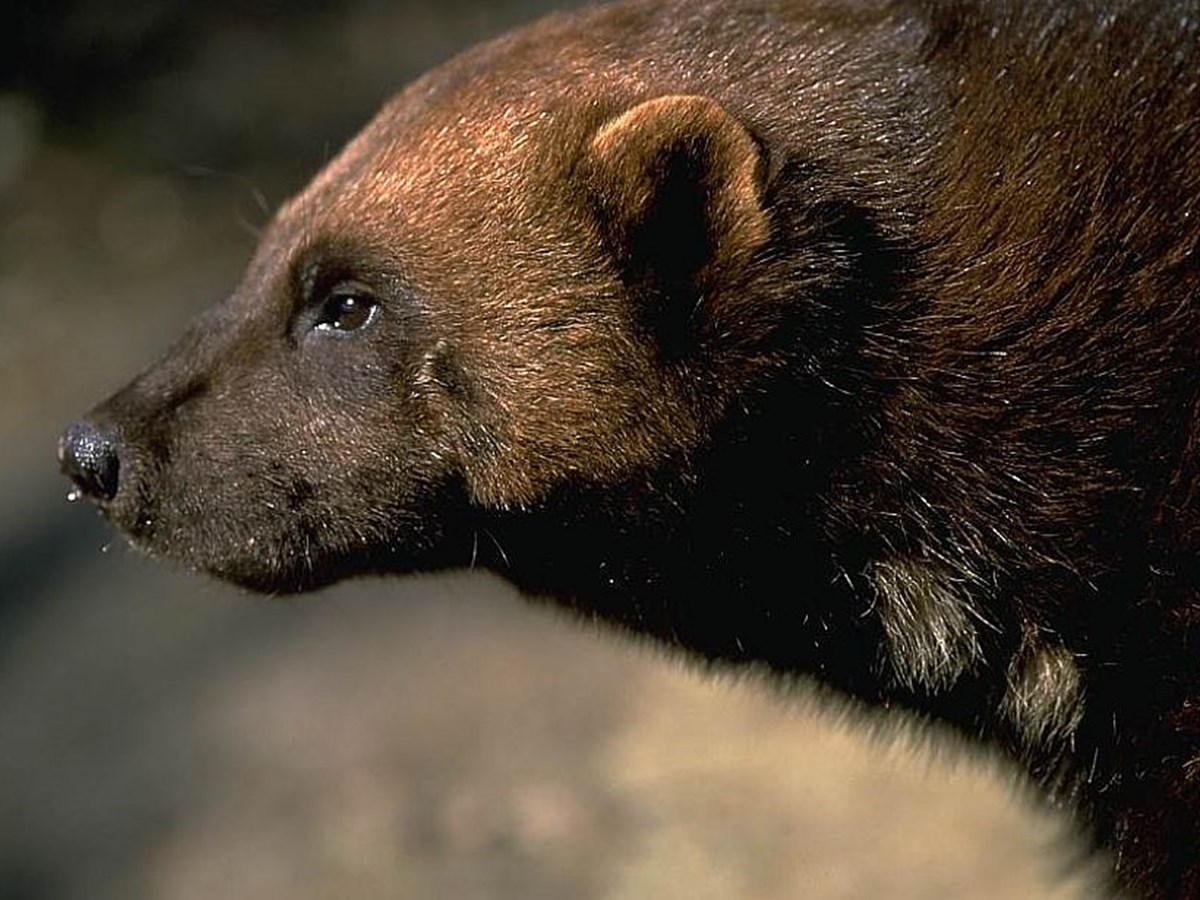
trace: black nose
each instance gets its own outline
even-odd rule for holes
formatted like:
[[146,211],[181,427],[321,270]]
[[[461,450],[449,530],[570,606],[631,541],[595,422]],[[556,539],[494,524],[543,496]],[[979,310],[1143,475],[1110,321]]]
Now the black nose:
[[58,442],[58,455],[61,471],[71,478],[79,492],[90,499],[109,501],[116,496],[119,483],[120,461],[116,440],[111,433],[91,422],[84,420],[70,424]]

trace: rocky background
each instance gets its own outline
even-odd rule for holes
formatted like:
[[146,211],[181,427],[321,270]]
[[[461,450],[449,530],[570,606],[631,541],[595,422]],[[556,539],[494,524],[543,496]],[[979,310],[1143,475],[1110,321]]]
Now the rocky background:
[[330,898],[598,898],[1079,898],[1092,895],[1062,822],[1034,808],[1011,770],[933,730],[864,714],[798,685],[785,689],[753,676],[712,673],[526,603],[500,582],[478,575],[353,583],[303,600],[266,602],[131,554],[87,509],[67,505],[52,453],[60,427],[152,359],[192,315],[233,285],[269,212],[342,144],[395,87],[462,47],[550,8],[551,0],[377,0],[273,3],[47,0],[7,11],[0,35],[0,699],[0,899],[23,900]]

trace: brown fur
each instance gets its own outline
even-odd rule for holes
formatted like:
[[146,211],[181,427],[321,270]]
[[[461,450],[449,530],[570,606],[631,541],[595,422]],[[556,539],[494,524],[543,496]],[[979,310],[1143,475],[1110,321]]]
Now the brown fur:
[[1193,2],[984,0],[637,0],[543,22],[467,53],[404,90],[274,221],[237,292],[199,322],[168,356],[66,434],[62,465],[137,544],[264,591],[304,590],[358,572],[486,563],[538,593],[713,659],[812,673],[869,702],[907,705],[1006,748],[1115,853],[1121,883],[1156,898],[1200,893],[1200,651],[1195,637],[1200,597],[1200,10]]

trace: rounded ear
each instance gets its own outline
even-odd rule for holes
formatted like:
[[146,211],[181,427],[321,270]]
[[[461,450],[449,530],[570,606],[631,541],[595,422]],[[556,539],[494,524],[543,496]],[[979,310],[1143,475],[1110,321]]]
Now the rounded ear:
[[672,306],[685,305],[689,315],[697,303],[712,294],[767,241],[769,226],[762,200],[766,165],[762,148],[749,132],[718,103],[702,96],[674,95],[645,101],[616,116],[598,129],[588,147],[592,180],[599,207],[600,226],[628,282]]

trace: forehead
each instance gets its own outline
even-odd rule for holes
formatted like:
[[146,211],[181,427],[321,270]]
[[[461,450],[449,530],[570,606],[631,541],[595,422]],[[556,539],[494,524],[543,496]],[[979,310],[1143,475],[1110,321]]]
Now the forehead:
[[442,104],[413,103],[408,93],[393,101],[307,188],[280,211],[273,229],[296,253],[317,242],[350,243],[390,254],[445,260],[486,244],[495,253],[512,244],[528,247],[534,240],[544,241],[570,217],[570,162],[577,149],[573,110],[563,105],[501,102],[484,94],[461,93]]
[[621,106],[648,89],[642,63],[630,64],[629,51],[604,34],[606,22],[595,11],[551,16],[530,27],[471,49],[425,75],[388,102],[374,119],[281,214],[281,220],[322,218],[335,228],[347,223],[412,221],[417,228],[437,220],[449,223],[507,215],[513,224],[529,220],[529,205],[553,203],[585,138]]
[[[297,258],[316,245],[350,245],[386,258],[415,279],[427,267],[432,281],[500,279],[494,263],[543,254],[543,262],[593,250],[580,200],[586,198],[573,170],[589,137],[617,107],[646,89],[632,69],[617,71],[594,56],[597,47],[564,17],[467,52],[409,86],[391,101],[304,190],[281,209],[264,240],[259,257]],[[550,266],[529,264],[523,273],[510,266],[507,275],[547,279]]]
[[477,209],[527,197],[556,175],[582,142],[581,132],[598,125],[603,96],[612,86],[594,73],[610,67],[579,59],[592,53],[586,42],[568,49],[580,39],[569,29],[559,34],[568,21],[550,21],[533,30],[475,48],[419,79],[393,98],[283,213],[283,217],[320,214],[336,220],[384,207],[411,206],[413,215],[432,216],[449,209],[460,215],[466,198]]

